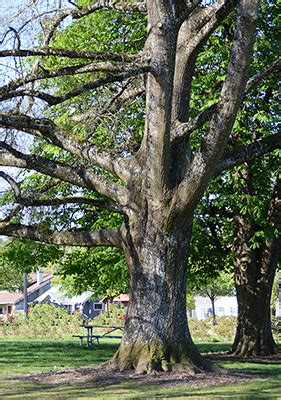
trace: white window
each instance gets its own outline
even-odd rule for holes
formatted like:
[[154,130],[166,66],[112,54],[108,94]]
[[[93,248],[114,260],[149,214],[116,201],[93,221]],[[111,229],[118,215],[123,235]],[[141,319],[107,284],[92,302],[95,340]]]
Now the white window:
[[3,314],[3,307],[0,307],[0,314]]

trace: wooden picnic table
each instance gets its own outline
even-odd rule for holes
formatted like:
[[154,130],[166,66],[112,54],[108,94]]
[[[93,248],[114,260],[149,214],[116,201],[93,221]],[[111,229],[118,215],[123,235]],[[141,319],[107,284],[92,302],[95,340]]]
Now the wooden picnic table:
[[[80,340],[80,346],[84,345],[83,344],[83,339],[87,339],[87,346],[90,347],[93,345],[93,342],[95,339],[98,345],[101,338],[118,339],[123,337],[120,335],[112,335],[110,334],[120,329],[122,333],[124,329],[124,326],[119,326],[99,325],[83,324],[80,326],[84,328],[88,331],[86,335],[73,335],[73,337],[78,337]],[[94,328],[106,330],[104,333],[95,334],[93,331]]]

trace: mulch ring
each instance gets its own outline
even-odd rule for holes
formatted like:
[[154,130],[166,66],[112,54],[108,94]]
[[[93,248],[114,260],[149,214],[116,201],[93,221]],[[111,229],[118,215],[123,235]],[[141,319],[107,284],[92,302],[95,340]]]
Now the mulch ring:
[[[201,373],[194,375],[182,372],[176,372],[170,373],[166,372],[162,372],[155,375],[137,375],[132,371],[126,371],[122,372],[114,370],[106,364],[75,368],[62,371],[53,371],[45,373],[35,373],[22,376],[14,376],[12,379],[57,385],[72,384],[78,385],[87,383],[92,387],[99,387],[122,384],[125,380],[134,383],[142,384],[161,385],[161,388],[169,388],[177,386],[183,386],[202,387],[207,386],[239,384],[247,382],[254,379],[267,379],[260,375],[247,374],[230,371],[226,369],[218,369],[218,371],[209,373]],[[209,354],[205,357],[212,360],[235,361],[237,358],[222,353],[218,354]],[[276,357],[266,357],[265,360],[280,360],[280,355]]]

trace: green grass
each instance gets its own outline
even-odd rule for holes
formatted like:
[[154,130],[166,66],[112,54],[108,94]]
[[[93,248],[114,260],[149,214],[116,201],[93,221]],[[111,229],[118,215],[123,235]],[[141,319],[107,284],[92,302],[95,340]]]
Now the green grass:
[[60,370],[75,367],[101,363],[109,359],[118,348],[118,340],[111,343],[103,341],[100,345],[95,347],[94,352],[92,348],[80,347],[78,338],[76,339],[59,340],[25,339],[12,337],[4,340],[0,340],[0,376],[4,374],[43,372],[54,370]]
[[[261,376],[262,380],[254,380],[238,385],[203,387],[198,388],[178,386],[168,388],[161,388],[161,384],[141,384],[135,380],[121,380],[113,383],[109,381],[97,382],[89,382],[77,385],[69,384],[50,384],[24,380],[23,375],[32,372],[43,372],[53,370],[62,370],[68,368],[93,364],[98,364],[110,358],[118,347],[118,341],[108,340],[93,348],[80,348],[78,341],[74,339],[61,340],[42,340],[10,338],[0,341],[0,399],[16,399],[20,400],[35,399],[84,399],[143,399],[147,398],[196,399],[281,399],[281,365],[275,361],[262,360],[258,362],[218,362],[219,365],[232,370]],[[226,351],[230,345],[219,343],[201,343],[197,345],[200,351],[208,352],[215,351]]]

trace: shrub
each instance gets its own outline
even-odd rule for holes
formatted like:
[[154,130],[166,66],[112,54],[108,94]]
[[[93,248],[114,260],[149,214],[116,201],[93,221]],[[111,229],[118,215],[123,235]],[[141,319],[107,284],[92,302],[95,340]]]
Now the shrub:
[[30,308],[27,320],[25,319],[23,314],[19,314],[16,319],[7,320],[4,325],[0,329],[0,335],[12,335],[30,337],[35,337],[56,338],[64,336],[66,334],[72,334],[80,332],[80,326],[82,322],[82,318],[80,314],[76,312],[72,314],[70,314],[64,309],[51,304],[39,304]]
[[192,338],[196,341],[208,341],[210,337],[208,333],[210,328],[209,323],[207,320],[201,320],[189,319],[189,327]]
[[222,316],[218,318],[218,323],[214,328],[214,334],[218,336],[221,340],[219,341],[226,341],[228,342],[233,340],[235,334],[237,322],[237,318],[232,316]]
[[109,310],[103,312],[96,317],[90,322],[96,325],[111,325],[117,326],[124,325],[125,320],[126,316],[126,312],[124,308],[125,307],[118,306],[114,304],[110,304]]
[[272,331],[275,341],[280,344],[281,342],[281,318],[279,317],[272,316]]
[[189,326],[192,337],[194,341],[209,342],[232,342],[235,332],[237,319],[234,317],[223,316],[221,317],[217,317],[218,324],[215,326],[213,326],[211,317],[204,320],[199,320],[189,319]]

